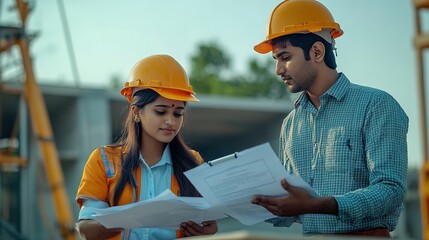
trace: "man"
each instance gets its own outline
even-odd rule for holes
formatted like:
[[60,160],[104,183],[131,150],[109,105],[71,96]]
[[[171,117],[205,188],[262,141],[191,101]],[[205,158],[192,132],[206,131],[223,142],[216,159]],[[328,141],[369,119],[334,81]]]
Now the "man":
[[288,194],[278,197],[255,196],[251,202],[262,206],[279,217],[267,221],[276,226],[287,226],[291,218],[302,223],[304,235],[331,234],[366,235],[370,236],[389,237],[396,226],[403,207],[403,201],[406,193],[407,155],[406,135],[408,130],[408,117],[400,106],[390,95],[383,91],[351,83],[345,75],[336,71],[334,39],[341,36],[343,32],[326,7],[314,0],[286,0],[278,5],[273,11],[269,22],[266,40],[254,47],[258,53],[267,53],[271,51],[276,63],[276,74],[280,76],[291,92],[302,92],[295,102],[293,111],[285,118],[281,128],[279,154],[281,160],[288,172],[301,177],[305,181],[318,193],[319,197],[312,197],[304,190],[290,185],[284,180],[280,183]]

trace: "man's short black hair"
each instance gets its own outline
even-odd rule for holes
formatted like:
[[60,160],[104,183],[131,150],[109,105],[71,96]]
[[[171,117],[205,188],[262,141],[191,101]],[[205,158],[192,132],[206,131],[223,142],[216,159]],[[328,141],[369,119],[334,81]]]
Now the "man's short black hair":
[[326,53],[325,51],[324,61],[327,66],[332,69],[336,69],[337,65],[336,66],[335,56],[333,50],[333,46],[321,37],[315,34],[311,33],[305,34],[294,34],[282,36],[275,38],[271,40],[271,46],[277,46],[286,47],[286,42],[290,42],[292,46],[301,48],[303,50],[306,61],[310,60],[310,50],[314,43],[318,41],[323,43],[325,47]]

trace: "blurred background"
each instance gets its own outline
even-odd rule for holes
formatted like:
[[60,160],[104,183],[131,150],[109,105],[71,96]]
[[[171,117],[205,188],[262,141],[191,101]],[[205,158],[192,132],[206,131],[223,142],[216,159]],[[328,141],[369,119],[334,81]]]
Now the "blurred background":
[[[144,0],[104,1],[98,0],[88,1],[38,0],[28,1],[0,0],[0,239],[62,239],[72,227],[69,220],[76,221],[78,209],[74,199],[85,162],[94,148],[113,142],[118,135],[127,110],[127,102],[119,93],[132,67],[138,60],[153,54],[169,54],[183,65],[201,102],[190,104],[183,133],[190,146],[199,151],[207,161],[268,141],[276,152],[281,121],[290,110],[297,95],[289,94],[284,84],[274,74],[275,63],[270,54],[259,55],[252,48],[264,39],[269,16],[281,0],[224,0],[148,1]],[[385,90],[395,98],[405,110],[410,120],[408,139],[409,173],[406,207],[394,236],[399,239],[422,239],[422,217],[420,204],[419,175],[424,166],[427,145],[422,137],[427,130],[423,126],[419,98],[422,88],[421,79],[429,79],[427,62],[428,52],[415,43],[419,32],[429,32],[429,1],[391,0],[320,0],[330,11],[345,33],[336,42],[338,71],[345,73],[352,82]],[[274,228],[264,223],[253,226],[244,226],[231,219],[220,221],[220,233],[238,230],[277,232],[287,235],[300,234],[299,224],[289,228]],[[424,8],[417,10],[418,3]]]

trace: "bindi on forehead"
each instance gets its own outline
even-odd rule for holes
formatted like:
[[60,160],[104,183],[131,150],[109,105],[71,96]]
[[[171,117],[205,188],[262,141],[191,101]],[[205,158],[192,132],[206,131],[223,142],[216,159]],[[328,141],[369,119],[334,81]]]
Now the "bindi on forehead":
[[186,107],[178,105],[171,103],[173,104],[161,104],[155,105],[155,107],[170,108],[180,109],[184,109]]

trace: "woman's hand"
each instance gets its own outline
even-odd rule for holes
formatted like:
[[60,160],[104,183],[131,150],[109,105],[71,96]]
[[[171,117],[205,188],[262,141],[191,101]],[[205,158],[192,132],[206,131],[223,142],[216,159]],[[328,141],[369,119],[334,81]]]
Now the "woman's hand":
[[187,221],[189,222],[183,222],[181,225],[180,229],[182,230],[185,237],[195,236],[206,235],[210,235],[214,234],[218,231],[217,222],[215,221],[205,221],[200,224],[198,224],[192,221]]
[[118,234],[120,234],[123,229],[119,228],[116,228],[108,229],[94,220],[81,220],[76,224],[76,228],[77,230],[84,239],[89,240],[93,240],[104,239],[112,237]]

